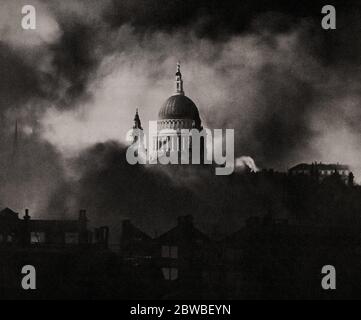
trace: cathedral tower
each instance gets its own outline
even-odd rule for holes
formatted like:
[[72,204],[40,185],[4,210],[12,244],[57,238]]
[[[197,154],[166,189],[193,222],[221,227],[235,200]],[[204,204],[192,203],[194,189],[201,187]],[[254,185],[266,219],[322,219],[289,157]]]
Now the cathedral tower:
[[[168,98],[159,110],[157,125],[157,137],[156,141],[158,153],[158,158],[165,154],[169,155],[170,152],[178,152],[178,163],[180,163],[181,157],[181,152],[187,148],[191,156],[192,137],[189,133],[187,134],[182,133],[182,129],[193,130],[191,129],[196,129],[200,132],[203,130],[198,109],[194,102],[185,95],[181,70],[180,63],[177,63],[177,68],[175,76],[175,94]],[[201,138],[201,163],[203,162],[204,156],[204,138]]]

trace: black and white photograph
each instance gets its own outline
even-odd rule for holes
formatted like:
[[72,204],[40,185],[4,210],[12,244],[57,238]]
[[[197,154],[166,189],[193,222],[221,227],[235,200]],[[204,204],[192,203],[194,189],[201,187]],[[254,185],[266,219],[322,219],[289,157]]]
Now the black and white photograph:
[[[233,300],[361,300],[361,1],[223,0],[0,0],[0,300],[131,300],[124,312],[135,319],[151,315],[154,319],[172,317],[185,318],[189,315],[232,316]],[[160,305],[161,301],[174,304],[169,308]]]

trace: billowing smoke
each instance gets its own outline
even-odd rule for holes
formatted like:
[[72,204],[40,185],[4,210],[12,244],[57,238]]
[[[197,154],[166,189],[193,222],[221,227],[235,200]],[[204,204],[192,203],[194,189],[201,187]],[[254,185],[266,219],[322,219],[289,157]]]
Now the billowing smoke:
[[[0,203],[18,210],[28,207],[39,214],[70,214],[85,206],[98,221],[110,215],[131,216],[144,224],[156,214],[168,223],[179,213],[197,212],[199,217],[211,217],[215,224],[222,219],[222,212],[230,212],[228,218],[231,225],[241,214],[258,209],[259,202],[248,197],[250,189],[246,182],[231,183],[233,177],[210,177],[207,171],[188,169],[163,169],[131,167],[125,163],[123,144],[137,106],[146,131],[148,120],[156,120],[159,107],[173,91],[173,77],[177,60],[181,61],[186,93],[198,106],[205,127],[235,129],[235,153],[240,168],[248,167],[252,171],[266,167],[284,170],[296,163],[310,161],[349,163],[357,174],[360,167],[360,85],[358,69],[361,59],[360,23],[355,11],[357,4],[350,4],[346,9],[339,3],[337,30],[325,32],[320,26],[321,3],[315,1],[305,7],[297,1],[281,2],[226,1],[165,1],[161,0],[97,1],[74,0],[64,1],[32,1],[37,10],[37,30],[21,30],[21,8],[25,1],[3,0],[0,5],[0,113],[1,129],[0,148],[2,163]],[[14,128],[16,119],[19,124],[19,135],[16,150],[16,162],[11,160],[14,152]],[[235,206],[235,200],[242,201],[242,206]]]
[[[202,225],[203,229],[211,233],[218,234],[236,230],[243,222],[242,217],[267,212],[267,197],[271,194],[276,195],[281,192],[274,186],[269,190],[270,186],[265,183],[261,183],[256,193],[253,183],[240,173],[230,176],[214,176],[214,167],[188,166],[136,165],[131,167],[125,159],[126,147],[114,141],[109,141],[105,143],[99,143],[81,153],[70,165],[79,177],[76,183],[76,188],[68,181],[62,188],[74,190],[67,195],[74,207],[88,207],[92,224],[99,225],[105,224],[111,226],[112,242],[116,243],[121,226],[121,220],[128,218],[143,229],[155,236],[174,226],[177,216],[193,213],[198,224]],[[252,162],[247,158],[248,163]]]
[[[97,25],[98,30],[91,40],[97,44],[97,53],[101,52],[98,66],[88,82],[87,91],[92,93],[92,98],[79,104],[77,108],[65,112],[56,107],[50,108],[41,120],[44,130],[44,137],[67,154],[72,154],[95,143],[113,139],[123,141],[131,124],[135,109],[139,107],[144,126],[147,131],[147,121],[156,119],[158,110],[164,101],[173,91],[173,77],[176,61],[181,60],[186,92],[196,103],[200,110],[204,125],[211,128],[230,128],[235,130],[236,156],[250,155],[260,167],[272,167],[283,170],[301,161],[346,162],[356,170],[359,165],[356,160],[359,153],[357,127],[352,125],[347,117],[357,118],[358,110],[354,102],[358,100],[358,77],[345,62],[341,65],[334,61],[328,65],[326,54],[319,50],[328,48],[320,28],[313,19],[299,19],[297,23],[290,23],[287,15],[261,14],[250,23],[250,28],[238,33],[231,31],[220,39],[200,34],[198,24],[176,28],[171,32],[165,32],[163,26],[155,25],[146,32],[142,26],[124,23],[116,27],[105,20]],[[285,30],[277,31],[276,25],[289,25]],[[344,80],[345,74],[352,79],[347,84]],[[343,140],[336,144],[334,135]],[[349,145],[345,140],[352,142],[351,153]],[[107,33],[107,37],[100,37],[99,34]],[[341,110],[347,108],[347,113]]]
[[259,169],[256,164],[254,160],[250,157],[246,156],[244,156],[237,158],[235,161],[235,170],[237,171],[254,172],[254,173],[259,171]]

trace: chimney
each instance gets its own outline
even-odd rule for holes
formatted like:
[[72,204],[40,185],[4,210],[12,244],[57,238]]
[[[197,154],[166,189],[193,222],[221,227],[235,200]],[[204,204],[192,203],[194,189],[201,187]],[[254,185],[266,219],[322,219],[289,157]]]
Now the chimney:
[[23,218],[24,220],[28,220],[27,221],[31,219],[30,215],[29,214],[29,209],[25,209],[25,216]]
[[29,246],[31,242],[30,225],[30,220],[31,218],[29,214],[29,209],[25,209],[25,214],[23,218],[24,224],[23,223],[22,236],[22,243],[24,247]]

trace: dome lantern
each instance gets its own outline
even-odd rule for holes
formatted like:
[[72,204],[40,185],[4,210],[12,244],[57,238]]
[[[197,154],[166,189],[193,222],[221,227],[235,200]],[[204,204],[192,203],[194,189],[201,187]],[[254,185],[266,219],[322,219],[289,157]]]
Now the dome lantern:
[[183,84],[182,75],[180,69],[180,64],[178,61],[177,65],[177,69],[175,82],[176,90],[175,94],[168,98],[162,106],[159,111],[158,116],[158,130],[167,128],[172,129],[172,128],[181,129],[202,129],[201,122],[197,106],[191,99],[185,95],[183,88]]
[[177,65],[176,79],[175,78],[176,94],[178,95],[184,95],[183,83],[182,76],[180,69],[180,62],[178,62]]

